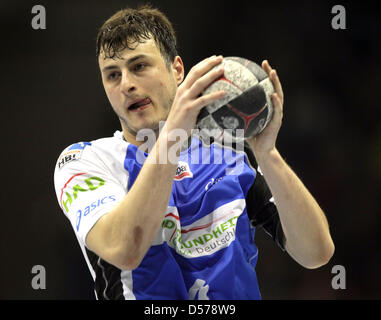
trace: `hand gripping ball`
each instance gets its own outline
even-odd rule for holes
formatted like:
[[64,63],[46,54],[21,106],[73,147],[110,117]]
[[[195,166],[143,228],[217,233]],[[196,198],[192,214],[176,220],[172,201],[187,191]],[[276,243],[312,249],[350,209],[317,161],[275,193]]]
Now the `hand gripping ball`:
[[227,133],[231,135],[233,139],[241,137],[245,139],[257,135],[266,127],[267,123],[271,120],[273,112],[273,105],[270,97],[274,90],[272,83],[265,71],[258,65],[250,60],[238,57],[226,57],[223,61],[225,70],[224,75],[209,85],[202,94],[206,94],[221,90],[225,90],[227,94],[223,98],[208,105],[202,109],[198,117],[197,125],[201,130],[205,129],[210,131]]

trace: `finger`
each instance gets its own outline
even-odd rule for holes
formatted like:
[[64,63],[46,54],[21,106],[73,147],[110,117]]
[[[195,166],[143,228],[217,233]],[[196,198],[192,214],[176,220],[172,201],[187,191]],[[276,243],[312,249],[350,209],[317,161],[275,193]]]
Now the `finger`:
[[224,74],[224,66],[223,64],[221,65],[216,67],[205,74],[200,78],[196,80],[190,89],[189,93],[189,97],[193,98],[199,96],[205,89],[219,78]]
[[272,101],[274,108],[274,112],[278,114],[280,114],[280,116],[282,116],[283,110],[283,102],[282,102],[280,97],[277,93],[273,93],[271,96]]
[[223,58],[222,56],[213,56],[211,57],[206,59],[194,66],[190,71],[186,79],[187,83],[187,87],[190,88],[193,84],[196,81],[205,74],[218,64],[222,62]]
[[202,61],[193,67],[188,74],[184,81],[184,87],[186,88],[190,88],[196,80],[197,80],[210,70],[215,66],[222,62],[223,58],[222,56],[218,56],[218,57],[213,56],[211,57],[206,59]]
[[222,90],[220,91],[212,92],[212,93],[205,95],[201,96],[197,99],[195,100],[194,105],[195,108],[201,109],[201,108],[206,106],[217,100],[221,99],[226,95],[226,91]]
[[270,78],[274,86],[275,92],[278,94],[281,101],[282,103],[284,99],[284,96],[282,86],[279,78],[277,73],[275,69],[272,69],[270,73]]
[[279,94],[279,98],[280,98],[282,103],[283,103],[284,97],[283,91],[279,78],[275,69],[272,69],[267,59],[262,62],[262,67],[268,75],[273,83],[275,92]]
[[269,60],[264,60],[262,63],[262,68],[267,74],[269,76],[272,69],[268,61]]

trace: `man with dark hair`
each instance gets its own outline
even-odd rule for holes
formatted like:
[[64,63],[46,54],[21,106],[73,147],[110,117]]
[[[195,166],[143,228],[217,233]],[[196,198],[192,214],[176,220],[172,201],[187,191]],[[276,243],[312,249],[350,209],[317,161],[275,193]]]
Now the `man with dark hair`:
[[[232,151],[233,160],[224,158],[218,163],[194,163],[189,160],[189,154],[208,155],[212,160],[224,153],[224,145],[216,143],[205,145],[196,137],[190,136],[202,107],[225,96],[224,90],[201,96],[207,86],[224,74],[223,56],[212,56],[195,65],[184,79],[184,65],[176,50],[176,38],[170,22],[159,10],[145,6],[140,8],[121,10],[107,20],[98,33],[96,52],[106,94],[121,123],[122,131],[116,131],[113,137],[77,143],[66,148],[58,159],[55,171],[55,186],[59,204],[72,225],[95,282],[95,291],[98,299],[261,299],[255,269],[258,251],[254,243],[255,226],[262,226],[283,250],[287,251],[297,262],[307,268],[316,268],[328,262],[334,250],[326,218],[315,200],[280,155],[275,145],[282,118],[283,94],[279,78],[266,60],[261,64],[274,84],[275,92],[272,96],[274,111],[273,118],[261,134],[248,140],[246,152]],[[146,154],[140,147],[146,142],[138,137],[142,130],[153,132],[156,138]],[[233,162],[243,163],[241,170],[234,172]],[[178,130],[184,133],[179,142]],[[189,146],[184,149],[183,144],[188,141]]]
[[176,40],[175,32],[167,17],[157,9],[147,6],[141,6],[139,10],[129,9],[120,10],[108,19],[99,30],[96,43],[96,56],[99,57],[101,51],[105,58],[113,58],[126,48],[133,49],[133,44],[144,42],[152,37],[155,42],[169,67],[177,55]]

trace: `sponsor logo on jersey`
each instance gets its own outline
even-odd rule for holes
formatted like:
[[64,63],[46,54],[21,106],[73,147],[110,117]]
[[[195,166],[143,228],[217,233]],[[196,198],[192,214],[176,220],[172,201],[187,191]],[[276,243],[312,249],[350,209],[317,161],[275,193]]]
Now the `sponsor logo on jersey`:
[[176,181],[181,181],[182,179],[189,178],[193,178],[193,174],[190,169],[188,163],[181,161],[179,161],[178,164],[176,171],[176,173],[174,179]]
[[223,179],[223,177],[220,177],[216,179],[212,178],[211,179],[207,184],[205,187],[205,191],[209,190],[211,187]]
[[68,213],[72,204],[78,197],[81,192],[93,191],[97,189],[105,184],[105,182],[102,178],[94,176],[84,179],[82,182],[78,183],[72,187],[72,194],[66,191],[64,192],[70,182],[75,178],[76,178],[87,173],[80,173],[73,176],[69,179],[61,190],[61,207]]
[[82,217],[85,217],[90,213],[96,209],[106,204],[117,201],[116,200],[115,195],[109,195],[111,196],[106,196],[99,199],[95,201],[81,209],[80,208],[77,212],[76,228],[77,232],[79,229]]
[[91,145],[91,143],[87,142],[82,142],[74,144],[67,148],[67,151],[62,154],[59,158],[57,162],[58,168],[60,169],[65,165],[70,162],[80,159],[81,155],[83,151],[87,145]]
[[72,145],[67,149],[70,150],[81,150],[85,149],[86,145],[87,146],[92,144],[89,142],[78,142],[80,143],[76,143]]
[[62,154],[58,160],[57,165],[58,163],[58,168],[60,169],[66,164],[72,161],[77,160],[79,159],[82,151],[78,150],[71,150],[73,151],[69,151]]
[[188,258],[204,256],[212,254],[230,245],[235,239],[236,224],[239,217],[242,213],[246,205],[244,199],[239,199],[233,201],[218,208],[212,212],[188,226],[181,226],[177,209],[174,207],[168,207],[168,213],[162,223],[162,228],[154,241],[153,245],[161,244],[165,241],[180,254]]

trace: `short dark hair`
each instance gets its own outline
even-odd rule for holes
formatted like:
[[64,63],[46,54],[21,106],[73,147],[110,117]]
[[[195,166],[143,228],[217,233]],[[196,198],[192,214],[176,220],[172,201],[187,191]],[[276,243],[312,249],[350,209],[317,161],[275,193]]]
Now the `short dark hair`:
[[98,58],[102,50],[106,58],[111,58],[120,57],[119,53],[126,49],[134,49],[130,45],[138,42],[141,43],[153,37],[161,53],[168,65],[172,62],[177,55],[176,40],[175,32],[168,18],[158,9],[146,4],[137,8],[128,8],[118,11],[107,20],[98,31],[96,46],[96,57]]

